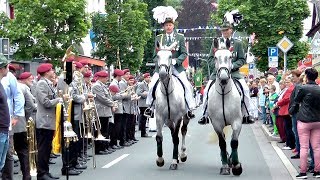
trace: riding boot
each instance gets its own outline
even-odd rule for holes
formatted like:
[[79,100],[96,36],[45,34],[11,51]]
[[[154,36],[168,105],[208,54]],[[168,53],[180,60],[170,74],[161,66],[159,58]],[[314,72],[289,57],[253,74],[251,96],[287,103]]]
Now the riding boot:
[[209,123],[209,118],[204,116],[198,121],[199,124],[204,125]]
[[192,113],[193,112],[189,110],[187,113],[187,117],[190,119],[194,118],[196,116]]
[[252,117],[250,116],[246,116],[248,117],[243,117],[243,121],[242,124],[250,124],[254,123],[254,121]]

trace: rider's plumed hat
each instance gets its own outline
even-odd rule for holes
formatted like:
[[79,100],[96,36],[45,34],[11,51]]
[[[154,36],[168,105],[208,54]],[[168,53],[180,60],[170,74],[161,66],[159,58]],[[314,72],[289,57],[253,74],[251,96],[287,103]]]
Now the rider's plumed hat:
[[178,16],[178,14],[176,10],[171,6],[158,6],[152,10],[153,12],[153,17],[159,24],[163,24],[169,22],[174,23]]
[[9,64],[11,62],[2,54],[0,54],[0,68],[2,68]]

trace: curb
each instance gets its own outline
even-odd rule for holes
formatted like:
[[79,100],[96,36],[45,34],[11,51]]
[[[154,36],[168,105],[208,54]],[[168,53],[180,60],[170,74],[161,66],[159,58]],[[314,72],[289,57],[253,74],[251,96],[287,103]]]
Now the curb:
[[271,141],[280,141],[281,140],[280,137],[276,137],[272,136],[272,135],[269,130],[265,124],[262,124],[261,127],[264,133],[267,137],[268,140]]

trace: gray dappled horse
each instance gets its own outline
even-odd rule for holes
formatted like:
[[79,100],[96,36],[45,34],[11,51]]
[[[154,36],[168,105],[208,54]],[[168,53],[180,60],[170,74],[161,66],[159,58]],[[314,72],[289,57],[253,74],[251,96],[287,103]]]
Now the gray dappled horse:
[[[240,175],[242,172],[242,167],[239,161],[238,156],[238,140],[239,136],[242,126],[242,119],[241,104],[242,96],[239,92],[234,81],[231,77],[232,61],[233,54],[227,49],[225,44],[220,42],[216,39],[214,42],[214,46],[216,49],[214,56],[216,75],[216,80],[210,89],[208,93],[208,114],[214,129],[218,136],[219,140],[219,145],[221,152],[221,156],[222,166],[220,170],[221,175],[230,175],[230,168],[232,168],[232,173],[235,175]],[[231,125],[232,130],[231,147],[232,151],[230,156],[228,158],[228,153],[226,148],[226,144],[225,135],[223,131],[224,127],[229,126],[227,125]]]
[[162,167],[164,164],[163,151],[162,144],[163,140],[162,129],[165,123],[169,128],[171,133],[173,144],[173,159],[169,169],[176,170],[178,166],[178,162],[179,150],[178,151],[179,139],[178,134],[181,126],[181,122],[184,122],[181,128],[182,138],[182,142],[180,158],[182,162],[186,162],[187,158],[185,143],[185,138],[187,131],[187,127],[189,120],[186,115],[187,111],[186,104],[184,96],[184,89],[182,85],[176,77],[172,73],[173,70],[171,46],[167,47],[160,47],[160,48],[157,54],[157,57],[159,69],[159,82],[155,92],[155,115],[157,127],[157,133],[156,137],[157,145],[157,153],[158,157],[156,161],[157,166]]

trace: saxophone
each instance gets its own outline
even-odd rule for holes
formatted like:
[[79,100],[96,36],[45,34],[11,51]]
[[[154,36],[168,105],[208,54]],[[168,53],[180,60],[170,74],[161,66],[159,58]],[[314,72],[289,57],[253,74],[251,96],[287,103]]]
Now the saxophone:
[[27,122],[27,138],[28,142],[29,156],[29,160],[30,172],[31,176],[35,176],[37,173],[37,168],[36,164],[37,160],[37,145],[36,140],[35,127],[35,123],[31,116]]

